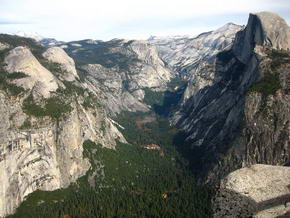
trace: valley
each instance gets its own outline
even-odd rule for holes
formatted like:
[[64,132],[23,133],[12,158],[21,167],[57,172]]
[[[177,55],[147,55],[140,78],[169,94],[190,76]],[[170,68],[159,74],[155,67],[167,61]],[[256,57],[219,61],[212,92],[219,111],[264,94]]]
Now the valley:
[[91,39],[68,42],[58,41],[54,39],[32,39],[0,33],[0,111],[2,121],[0,129],[0,217],[30,218],[53,217],[209,217],[272,217],[286,214],[289,208],[289,176],[290,146],[289,141],[290,103],[290,29],[284,19],[271,12],[250,14],[246,27],[230,23],[216,30],[200,34],[195,37],[151,37],[147,40],[134,40],[116,39],[105,41]]
[[[196,184],[194,176],[187,167],[186,159],[179,155],[174,146],[177,134],[177,130],[169,126],[168,120],[158,115],[150,115],[150,117],[156,116],[155,120],[143,124],[141,128],[135,123],[139,120],[148,118],[147,113],[127,113],[120,114],[118,122],[124,129],[122,132],[129,144],[125,144],[119,143],[115,150],[108,149],[96,144],[91,141],[85,141],[83,145],[84,148],[83,155],[89,159],[91,166],[86,175],[80,178],[73,184],[67,188],[51,192],[37,191],[29,195],[22,205],[17,209],[15,214],[8,217],[42,217],[46,216],[53,217],[145,217],[186,217],[189,213],[195,217],[210,217],[212,212],[210,208],[211,203],[212,191],[210,187],[200,185]],[[162,156],[159,150],[150,150],[143,147],[153,143],[158,144],[164,152]]]

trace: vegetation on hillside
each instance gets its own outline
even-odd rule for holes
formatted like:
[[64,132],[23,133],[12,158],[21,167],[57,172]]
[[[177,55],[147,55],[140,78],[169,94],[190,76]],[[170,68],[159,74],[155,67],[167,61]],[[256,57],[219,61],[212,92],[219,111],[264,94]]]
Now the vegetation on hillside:
[[[38,191],[31,194],[28,197],[17,210],[16,214],[9,217],[65,217],[66,214],[69,217],[211,217],[211,189],[204,186],[202,187],[195,184],[195,179],[192,175],[186,168],[186,161],[178,155],[173,146],[176,130],[171,128],[163,117],[158,117],[153,121],[138,127],[135,122],[155,114],[144,113],[133,113],[125,112],[117,120],[125,129],[121,130],[130,144],[123,144],[119,143],[115,150],[105,148],[90,141],[84,142],[84,157],[89,158],[92,166],[85,176],[81,178],[74,184],[68,188],[51,192]],[[165,155],[161,155],[159,151],[144,149],[144,145],[149,144],[153,142],[160,145]]]
[[24,100],[23,104],[23,108],[25,113],[29,115],[31,115],[37,117],[49,116],[54,119],[58,119],[62,117],[64,114],[69,112],[72,110],[71,106],[67,103],[63,102],[63,100],[58,97],[52,97],[45,100],[45,102],[44,106],[36,104],[33,99],[32,95],[30,95]]
[[7,74],[6,74],[2,72],[0,72],[0,89],[3,90],[13,96],[16,96],[24,92],[24,89],[21,87],[17,86],[14,84],[7,81]]
[[87,175],[79,179],[76,184],[71,185],[69,188],[50,192],[38,191],[31,194],[28,197],[17,210],[16,214],[9,217],[65,217],[66,214],[69,217],[211,217],[211,188],[197,186],[194,181],[194,177],[182,166],[176,158],[166,152],[165,156],[161,157],[157,151],[150,151],[146,150],[140,146],[124,144],[119,144],[115,150],[104,148],[90,141],[84,142],[84,156],[90,159],[92,166]]
[[290,55],[286,51],[282,51],[271,49],[272,50],[267,50],[268,56],[270,58],[270,62],[267,66],[268,68],[264,70],[262,78],[251,86],[249,90],[249,92],[257,92],[262,93],[263,97],[265,98],[270,95],[275,95],[276,91],[282,88],[280,83],[279,72],[280,67],[284,64],[289,63],[290,59]]
[[112,41],[104,42],[100,41],[96,44],[89,44],[84,41],[78,41],[74,43],[79,44],[82,46],[80,50],[78,47],[73,46],[74,41],[70,43],[69,47],[65,49],[68,54],[76,60],[76,65],[95,64],[99,64],[105,67],[109,68],[113,67],[117,67],[121,70],[128,71],[131,64],[140,61],[132,54],[124,54],[119,50],[122,45],[122,40],[110,40]]
[[[0,51],[0,89],[3,90],[9,94],[13,96],[16,96],[24,92],[24,89],[21,87],[19,87],[12,83],[12,80],[25,77],[26,75],[20,72],[16,72],[11,74],[7,73],[4,68],[4,59],[7,54],[8,50],[6,49]],[[1,37],[1,33],[0,35]]]
[[[179,145],[180,132],[170,126],[168,120],[164,117],[169,116],[169,112],[181,97],[180,90],[184,88],[184,84],[179,84],[177,80],[169,84],[169,91],[164,93],[154,92],[149,89],[145,89],[145,97],[144,102],[152,106],[154,112],[148,113],[135,113],[123,112],[115,119],[123,128],[119,129],[125,136],[129,144],[119,143],[115,150],[105,148],[91,141],[85,141],[83,145],[84,151],[82,155],[90,160],[91,167],[85,176],[79,178],[77,182],[64,189],[53,191],[37,191],[30,194],[17,210],[15,214],[8,217],[34,218],[41,217],[129,217],[211,217],[211,199],[212,191],[209,187],[197,185],[192,174],[187,168],[187,162],[176,150],[175,146]],[[36,103],[31,93],[24,101],[23,106],[24,112],[31,116],[39,117],[48,116],[57,121],[72,110],[71,101],[79,97],[83,99],[83,106],[88,109],[100,106],[95,96],[86,89],[75,83],[64,81],[65,89],[60,89],[53,93],[51,98],[44,100],[40,103]],[[117,52],[112,53],[110,48],[119,46],[120,42],[116,39],[109,42],[86,45],[82,43],[83,50],[71,52],[78,48],[71,46],[67,49],[73,57],[77,59],[78,64],[97,63],[107,67],[118,67],[122,70],[128,70],[130,63],[139,61],[134,55],[130,56]],[[41,55],[43,48],[39,47],[33,40],[25,40],[19,37],[13,38],[6,37],[6,42],[14,46],[24,45],[30,47],[33,53],[45,67],[49,69],[56,77],[60,76],[62,72],[59,65],[45,62]],[[148,150],[143,147],[149,144],[157,144],[161,150]],[[11,74],[10,78],[5,73],[5,79],[15,79],[23,77],[21,73]],[[20,128],[28,128],[32,125],[28,118]]]
[[29,48],[35,57],[40,60],[41,59],[43,59],[42,54],[45,50],[45,48],[38,43],[33,39],[21,37],[13,35],[4,34],[0,34],[0,42],[10,45],[13,48],[20,46],[24,46]]
[[272,73],[273,72],[266,71],[262,79],[257,82],[250,87],[249,91],[252,92],[257,92],[261,93],[266,97],[270,95],[274,95],[275,94],[277,90],[281,88],[279,77],[279,73],[276,72]]

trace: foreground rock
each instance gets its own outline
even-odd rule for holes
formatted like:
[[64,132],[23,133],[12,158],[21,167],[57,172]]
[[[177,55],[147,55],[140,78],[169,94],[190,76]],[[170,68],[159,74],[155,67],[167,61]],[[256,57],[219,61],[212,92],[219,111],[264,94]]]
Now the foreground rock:
[[230,173],[227,177],[222,180],[217,194],[214,200],[214,217],[218,218],[241,217],[269,218],[273,218],[290,212],[290,167],[263,165],[254,165],[248,168],[243,168]]

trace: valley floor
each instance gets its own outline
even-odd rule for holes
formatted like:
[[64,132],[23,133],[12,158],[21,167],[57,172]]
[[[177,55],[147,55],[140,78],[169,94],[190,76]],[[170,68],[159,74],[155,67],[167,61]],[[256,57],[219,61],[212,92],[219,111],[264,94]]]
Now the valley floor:
[[[124,127],[123,133],[130,144],[119,144],[115,150],[108,149],[89,141],[84,142],[84,156],[89,158],[92,166],[85,176],[80,178],[76,183],[65,189],[49,192],[41,191],[37,191],[29,195],[17,210],[15,214],[8,217],[19,217],[23,218],[40,217],[151,217],[211,217],[211,189],[204,186],[203,187],[196,185],[194,177],[186,167],[187,163],[176,151],[174,145],[175,138],[178,133],[176,129],[170,127],[168,121],[160,116],[153,113],[131,113],[128,112],[120,114],[117,121]],[[161,148],[154,150],[146,149],[143,147],[150,144],[154,144]]]

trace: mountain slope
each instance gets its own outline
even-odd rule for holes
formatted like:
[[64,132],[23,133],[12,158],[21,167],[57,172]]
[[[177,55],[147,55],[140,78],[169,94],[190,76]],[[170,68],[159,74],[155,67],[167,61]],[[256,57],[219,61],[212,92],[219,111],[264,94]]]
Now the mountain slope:
[[[0,195],[1,203],[0,216],[13,213],[22,201],[31,193],[37,190],[50,191],[67,187],[71,184],[85,178],[89,181],[88,188],[95,185],[93,181],[103,178],[99,173],[101,166],[95,164],[102,160],[94,159],[88,161],[89,157],[94,154],[98,146],[114,149],[118,143],[128,143],[121,132],[125,128],[116,122],[117,116],[125,111],[139,111],[148,112],[151,107],[144,102],[147,92],[164,92],[175,73],[168,69],[157,53],[156,47],[144,41],[136,41],[114,40],[107,42],[88,40],[66,43],[59,47],[45,48],[33,40],[16,36],[0,35],[1,47],[1,100],[0,113],[4,114],[1,126],[1,157],[0,166],[3,171],[0,184],[3,188]],[[92,141],[94,149],[85,152],[83,145],[88,140]],[[170,158],[166,159],[166,165],[171,166]],[[137,167],[144,168],[142,162]],[[126,148],[126,149],[129,153],[131,148]],[[149,155],[143,151],[142,155]],[[13,163],[12,159],[18,160]],[[137,145],[141,148],[143,144]]]
[[[187,142],[196,161],[192,163],[198,170],[203,169],[207,174],[208,181],[213,181],[233,170],[248,164],[260,163],[275,164],[285,164],[289,161],[290,151],[288,142],[289,134],[289,91],[289,53],[285,50],[289,47],[284,47],[285,51],[280,51],[270,46],[280,44],[287,45],[287,37],[283,43],[280,39],[289,29],[288,25],[281,28],[274,29],[275,33],[273,39],[272,26],[260,25],[271,23],[272,17],[279,19],[279,23],[285,24],[284,20],[271,13],[262,13],[260,14],[251,14],[246,28],[237,34],[232,48],[218,54],[214,63],[211,67],[215,79],[213,83],[197,90],[194,86],[187,86],[193,90],[193,94],[172,117],[172,123],[180,127],[186,132]],[[181,149],[188,149],[187,146]],[[271,33],[268,37],[267,33]]]
[[86,173],[91,164],[83,156],[83,142],[89,139],[110,148],[115,148],[117,138],[121,143],[126,141],[102,107],[97,104],[97,97],[76,80],[74,83],[63,80],[63,75],[71,72],[64,72],[55,66],[52,61],[60,60],[51,59],[47,60],[42,55],[45,50],[34,42],[27,39],[6,35],[0,35],[1,43],[7,45],[1,52],[0,112],[2,116],[0,131],[1,144],[0,149],[0,160],[1,176],[0,185],[1,189],[0,196],[0,216],[12,213],[28,194],[38,189],[45,190],[53,190],[66,187]]
[[70,42],[63,46],[66,51],[76,60],[77,67],[82,71],[88,86],[95,91],[100,98],[102,102],[112,114],[117,114],[124,110],[129,111],[148,111],[149,107],[142,102],[145,95],[145,89],[149,88],[150,90],[159,91],[165,91],[168,83],[171,79],[175,77],[175,73],[168,68],[161,59],[158,54],[156,47],[145,41],[139,41],[135,40],[129,41],[116,39],[107,42],[99,41],[86,40],[75,42]]
[[221,51],[225,49],[231,45],[234,39],[236,33],[244,27],[231,23],[229,23],[214,31],[206,32],[192,38],[188,37],[181,37],[165,38],[152,37],[147,40],[156,45],[158,48],[160,55],[163,59],[165,61],[177,71],[181,73],[183,77],[189,77],[197,72],[200,67],[205,63],[212,63],[216,54]]

